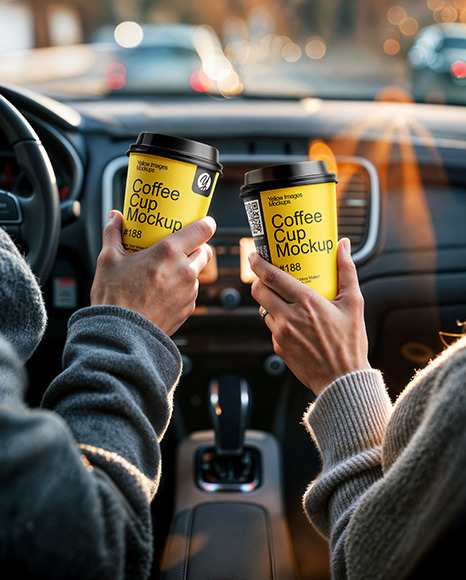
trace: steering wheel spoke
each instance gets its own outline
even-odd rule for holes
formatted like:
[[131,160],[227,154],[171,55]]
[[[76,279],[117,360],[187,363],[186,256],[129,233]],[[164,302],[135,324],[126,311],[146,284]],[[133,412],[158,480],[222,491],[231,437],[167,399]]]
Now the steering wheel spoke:
[[22,223],[22,217],[23,213],[21,207],[21,203],[16,195],[7,191],[0,190],[0,226],[6,228],[14,225],[16,226]]

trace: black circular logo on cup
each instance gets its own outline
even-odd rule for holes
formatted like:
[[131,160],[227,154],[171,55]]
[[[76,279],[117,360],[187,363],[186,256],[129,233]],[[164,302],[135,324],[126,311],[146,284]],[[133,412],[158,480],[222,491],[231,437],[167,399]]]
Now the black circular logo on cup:
[[210,195],[214,184],[215,172],[209,171],[204,168],[197,167],[194,177],[192,185],[192,191],[197,194],[207,197]]
[[205,172],[198,176],[197,182],[198,188],[199,190],[204,192],[209,190],[210,189],[212,180],[210,175]]

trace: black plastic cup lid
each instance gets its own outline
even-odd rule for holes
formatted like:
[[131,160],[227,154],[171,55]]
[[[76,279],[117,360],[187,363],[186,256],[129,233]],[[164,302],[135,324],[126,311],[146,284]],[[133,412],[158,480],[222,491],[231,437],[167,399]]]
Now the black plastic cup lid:
[[219,153],[217,149],[209,145],[184,138],[149,132],[141,132],[138,136],[136,143],[130,145],[127,155],[131,153],[137,153],[150,154],[158,156],[170,158],[204,167],[218,172],[222,174],[223,167],[219,162]]
[[276,189],[298,185],[312,184],[333,182],[337,183],[338,181],[335,174],[329,172],[325,161],[321,160],[306,161],[288,164],[283,164],[255,169],[246,173],[244,177],[244,184],[241,188],[241,193],[240,197],[261,190],[267,190]]

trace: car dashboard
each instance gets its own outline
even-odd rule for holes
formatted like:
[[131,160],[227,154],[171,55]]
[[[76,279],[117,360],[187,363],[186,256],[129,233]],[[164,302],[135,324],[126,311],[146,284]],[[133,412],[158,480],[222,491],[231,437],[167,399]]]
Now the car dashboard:
[[[89,293],[107,215],[111,209],[122,209],[128,159],[126,152],[141,130],[166,133],[207,143],[219,150],[224,173],[217,185],[209,213],[217,221],[217,230],[211,242],[214,252],[212,263],[202,272],[196,311],[173,337],[183,356],[183,373],[175,398],[175,412],[165,443],[169,450],[190,433],[210,428],[207,400],[210,381],[229,372],[241,376],[249,383],[252,395],[251,428],[274,434],[282,448],[285,497],[296,558],[302,577],[327,578],[328,563],[323,541],[314,534],[302,512],[300,498],[306,486],[319,472],[319,457],[301,423],[301,417],[312,397],[273,352],[271,337],[250,294],[251,275],[246,258],[251,249],[249,226],[239,192],[246,172],[259,167],[323,157],[337,172],[338,237],[349,236],[364,298],[371,364],[382,371],[393,401],[412,376],[443,348],[438,331],[458,333],[457,321],[466,320],[466,111],[459,107],[391,102],[351,102],[314,99],[297,100],[225,99],[145,99],[112,97],[64,104],[15,87],[5,86],[0,91],[24,114],[39,135],[49,155],[56,174],[64,219],[57,259],[44,288],[50,322],[44,340],[29,365],[29,403],[37,405],[45,387],[59,370],[68,317],[75,309],[89,305]],[[28,189],[7,145],[1,141],[1,188]],[[165,479],[160,493],[170,495],[171,461],[164,461]],[[65,212],[77,200],[80,205],[80,217]]]

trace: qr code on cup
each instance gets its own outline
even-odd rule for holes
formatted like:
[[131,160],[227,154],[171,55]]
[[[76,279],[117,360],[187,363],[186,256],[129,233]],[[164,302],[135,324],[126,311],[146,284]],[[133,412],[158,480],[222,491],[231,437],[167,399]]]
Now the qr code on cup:
[[267,261],[271,262],[268,246],[266,245],[260,245],[262,246],[257,246],[256,249],[257,253],[264,259]]
[[246,212],[250,227],[252,236],[259,236],[264,235],[264,231],[260,208],[258,200],[252,200],[244,203]]

